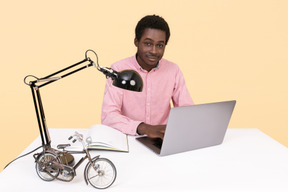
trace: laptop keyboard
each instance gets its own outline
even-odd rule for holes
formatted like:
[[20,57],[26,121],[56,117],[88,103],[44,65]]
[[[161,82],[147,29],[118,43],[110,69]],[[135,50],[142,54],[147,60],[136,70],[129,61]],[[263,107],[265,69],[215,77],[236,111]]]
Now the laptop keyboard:
[[161,149],[163,141],[162,139],[158,138],[156,140],[155,138],[153,145],[160,149]]

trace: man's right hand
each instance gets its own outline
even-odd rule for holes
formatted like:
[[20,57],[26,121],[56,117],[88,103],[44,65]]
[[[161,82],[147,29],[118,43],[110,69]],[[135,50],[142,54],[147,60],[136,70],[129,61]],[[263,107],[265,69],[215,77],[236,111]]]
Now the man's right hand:
[[137,129],[137,133],[141,135],[146,135],[151,138],[159,138],[163,139],[165,133],[166,127],[166,125],[151,125],[143,123],[139,124],[139,125]]

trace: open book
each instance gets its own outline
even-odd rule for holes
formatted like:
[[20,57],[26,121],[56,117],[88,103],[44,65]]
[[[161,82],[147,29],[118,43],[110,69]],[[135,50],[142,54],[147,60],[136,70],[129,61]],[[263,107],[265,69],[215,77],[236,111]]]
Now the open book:
[[98,125],[94,125],[88,129],[88,134],[87,132],[86,138],[90,136],[92,140],[92,143],[88,145],[88,149],[109,150],[116,151],[129,152],[129,148],[127,135],[115,129],[105,125],[97,124]]

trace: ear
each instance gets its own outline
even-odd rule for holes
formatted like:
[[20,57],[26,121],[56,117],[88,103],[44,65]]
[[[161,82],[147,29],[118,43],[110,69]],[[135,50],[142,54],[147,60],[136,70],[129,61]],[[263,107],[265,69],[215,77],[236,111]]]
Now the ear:
[[135,36],[134,42],[134,44],[137,48],[139,44],[139,43],[136,37]]

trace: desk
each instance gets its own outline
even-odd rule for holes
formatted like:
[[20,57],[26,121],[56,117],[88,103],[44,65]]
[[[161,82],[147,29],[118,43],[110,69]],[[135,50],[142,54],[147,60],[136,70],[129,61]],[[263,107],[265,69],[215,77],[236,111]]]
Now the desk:
[[[254,191],[269,191],[274,192],[283,191],[288,192],[288,149],[277,142],[257,129],[228,129],[223,144],[216,146],[169,156],[159,157],[147,148],[136,141],[134,137],[129,137],[130,152],[128,153],[105,151],[92,151],[92,156],[99,155],[110,159],[115,165],[117,169],[117,177],[115,183],[109,188],[104,191],[115,191],[119,192],[136,191],[191,191],[195,192],[202,191],[219,191],[223,192],[230,191]],[[98,190],[90,186],[85,184],[83,173],[85,162],[76,170],[77,176],[70,182],[63,182],[55,180],[51,182],[46,182],[40,179],[35,170],[35,163],[31,154],[14,162],[0,173],[0,191],[27,191],[31,192],[36,191],[46,192],[57,191],[66,192],[82,191],[89,192]],[[52,148],[61,143],[67,143],[67,138],[76,130],[81,133],[85,134],[86,129],[50,129],[50,133],[52,140]],[[23,154],[41,145],[41,141],[39,137],[23,151]],[[76,160],[81,157],[74,156]]]

